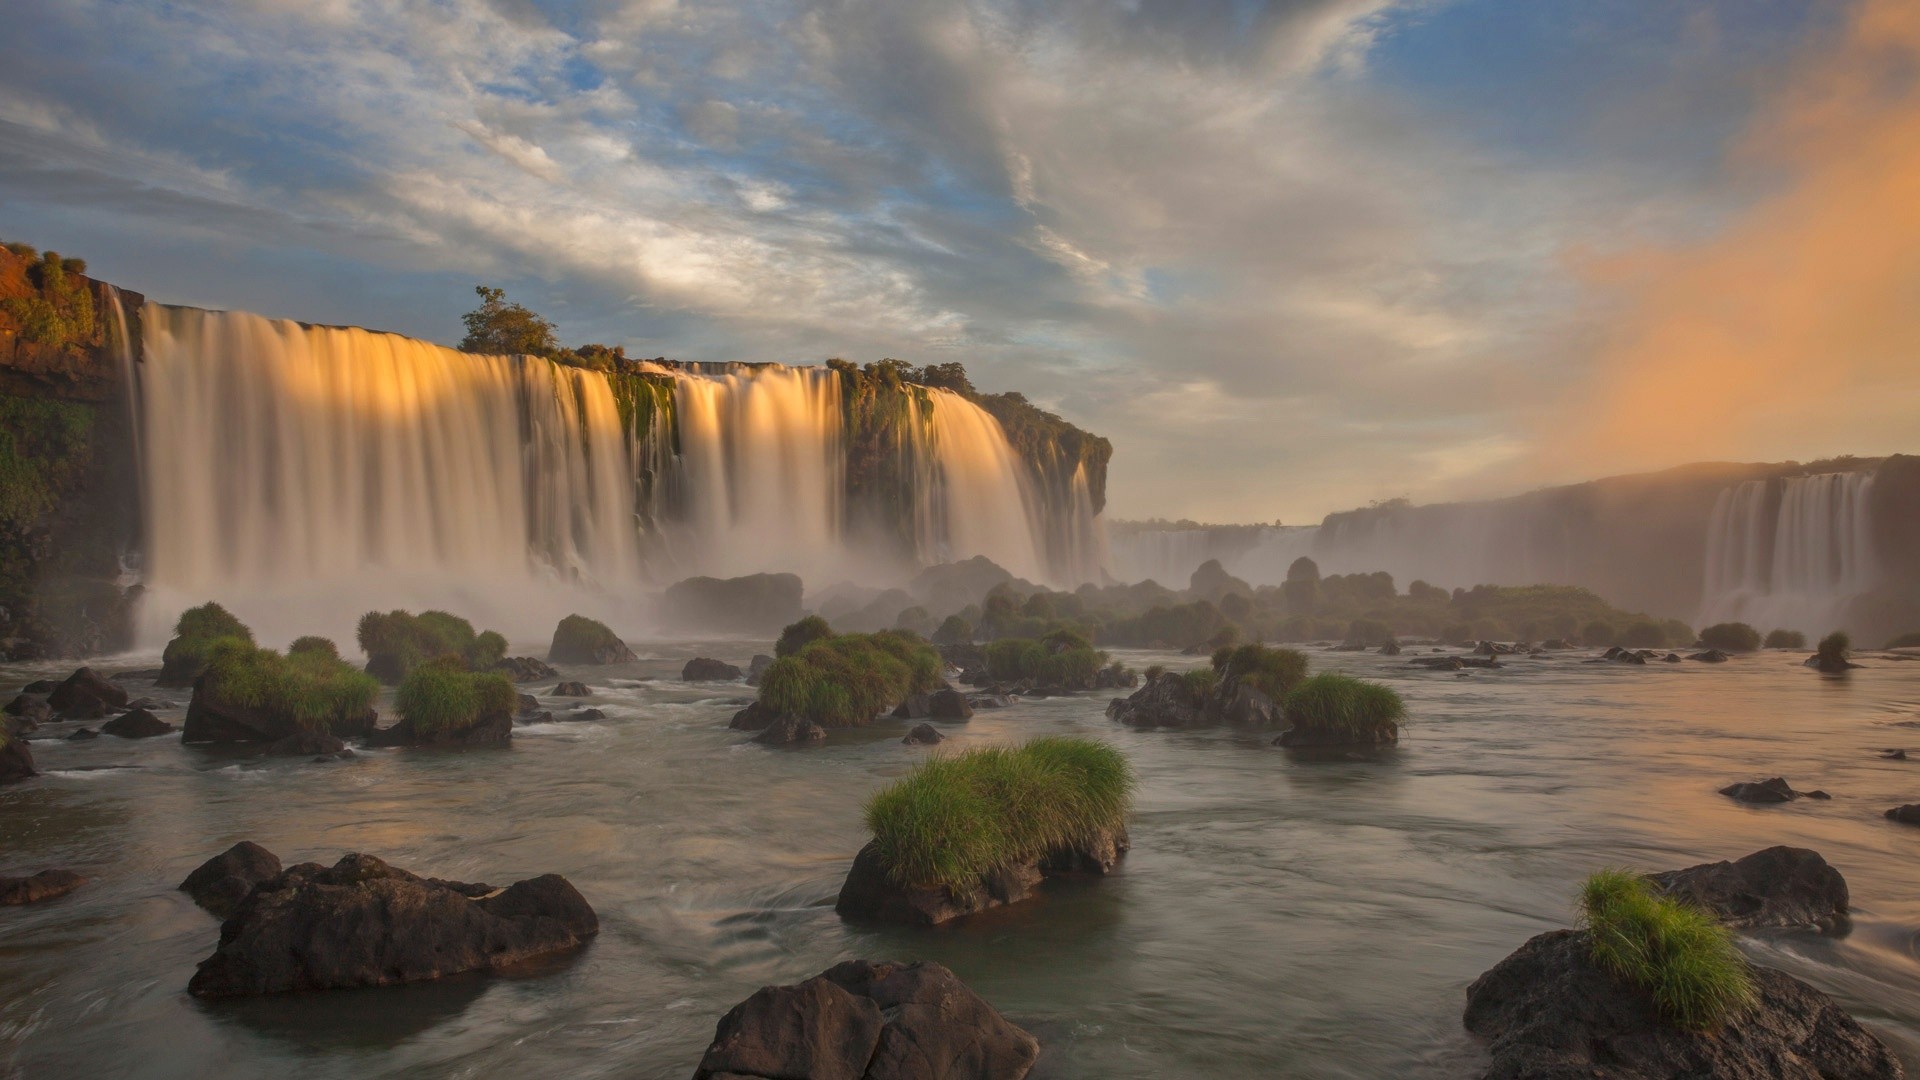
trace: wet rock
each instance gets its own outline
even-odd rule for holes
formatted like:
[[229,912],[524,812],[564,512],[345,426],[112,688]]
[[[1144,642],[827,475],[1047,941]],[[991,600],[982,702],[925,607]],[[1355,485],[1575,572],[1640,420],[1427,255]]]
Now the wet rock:
[[128,702],[125,708],[129,710],[138,709],[156,710],[170,707],[172,703],[160,701],[149,697],[142,697]]
[[70,733],[65,737],[65,741],[87,741],[100,738],[100,732],[91,728],[81,727]]
[[694,682],[726,681],[742,679],[742,672],[738,667],[716,659],[701,657],[697,657],[688,661],[682,670],[681,677],[683,681]]
[[143,708],[131,710],[105,723],[101,729],[101,733],[127,739],[138,739],[156,737],[173,733],[177,729],[172,725],[160,720],[149,711]]
[[531,695],[525,694],[516,694],[516,707],[519,714],[525,715],[534,713],[539,710],[539,701]]
[[950,722],[964,721],[972,718],[973,710],[966,696],[958,691],[951,689],[941,689],[930,695],[928,705],[928,716],[934,720]]
[[1462,657],[1453,656],[1430,656],[1428,657],[1418,657],[1408,662],[1412,666],[1416,666],[1432,670],[1451,671],[1458,671],[1466,666]]
[[426,733],[417,732],[410,720],[404,719],[391,727],[372,731],[367,736],[367,745],[381,747],[488,748],[509,746],[512,738],[513,717],[503,711],[482,716],[471,725],[460,728],[448,728]]
[[[213,675],[201,675],[187,710],[181,738],[185,744],[268,744],[307,731],[305,724],[288,712],[242,704],[223,686],[209,685]],[[331,732],[338,737],[373,737],[378,717],[372,708],[359,716],[339,720],[330,725]]]
[[517,713],[514,719],[516,724],[524,726],[554,722],[555,718],[554,714],[548,710],[536,710]]
[[762,731],[779,719],[779,714],[761,702],[755,701],[747,707],[736,712],[729,723],[729,728],[733,730],[752,731]]
[[0,906],[15,906],[45,901],[71,893],[85,883],[86,879],[77,873],[63,869],[49,869],[27,876],[0,876]]
[[600,721],[607,719],[605,712],[596,708],[582,708],[562,718],[567,721],[577,721],[581,722]]
[[21,692],[30,694],[47,695],[57,689],[60,683],[53,680],[37,680],[24,686]]
[[44,697],[22,693],[18,695],[3,708],[13,732],[20,734],[29,733],[40,725],[52,721],[53,710]]
[[930,695],[922,693],[920,694],[911,694],[892,711],[891,717],[895,719],[925,719],[931,715],[929,699]]
[[585,697],[592,696],[592,692],[584,683],[577,681],[564,681],[557,684],[549,696],[570,697]]
[[747,670],[746,681],[749,685],[757,686],[765,672],[773,663],[776,658],[763,654],[757,654],[752,657]]
[[1887,810],[1884,816],[1888,819],[1900,823],[1914,825],[1920,825],[1920,804],[1907,804]]
[[103,717],[108,710],[126,706],[129,697],[124,689],[101,676],[89,667],[81,667],[50,692],[47,703],[56,713],[76,719],[95,719]]
[[753,741],[764,744],[775,745],[809,744],[824,741],[827,737],[826,730],[816,723],[790,713],[778,717],[756,735]]
[[302,731],[291,734],[266,745],[261,754],[270,757],[284,757],[316,755],[326,757],[349,753],[344,741],[330,733]]
[[926,723],[915,725],[901,741],[906,745],[933,745],[944,741],[945,737],[936,728]]
[[[1676,653],[1670,652],[1661,657],[1662,662],[1671,663],[1681,663],[1683,658]],[[1699,659],[1702,657],[1692,657],[1692,659]]]
[[1742,802],[1761,804],[1783,803],[1802,798],[1825,800],[1831,798],[1826,792],[1817,790],[1805,792],[1793,790],[1783,778],[1775,777],[1763,781],[1735,783],[1719,790],[1721,794]]
[[1716,648],[1688,655],[1687,660],[1709,663],[1726,663],[1730,658],[1729,654]]
[[1862,667],[1841,656],[1817,653],[1808,657],[1802,664],[1823,673],[1841,673]]
[[1881,758],[1889,760],[1907,760],[1908,755],[1904,749],[1890,748],[1881,751]]
[[[1010,707],[1013,703],[1013,698],[1009,695],[997,691],[973,696],[968,698],[968,704],[974,709],[996,709]],[[1125,699],[1113,699],[1119,701]],[[1110,710],[1108,716],[1112,715]]]
[[1616,646],[1610,648],[1602,655],[1601,659],[1610,663],[1645,666],[1648,657],[1638,652],[1627,650]]
[[598,932],[597,916],[566,879],[552,874],[519,882],[505,889],[420,878],[365,854],[348,854],[332,867],[301,863],[255,885],[221,927],[219,946],[198,968],[187,989],[197,997],[217,997],[400,984],[473,971],[493,970],[576,948]]
[[715,1037],[695,1072],[695,1080],[721,1080],[728,1077],[804,1077],[814,1080],[1023,1080],[1039,1054],[1038,1040],[1006,1019],[943,966],[933,962],[903,963],[846,961],[799,985],[763,988],[729,1012],[716,1027]]
[[[1232,695],[1220,709],[1220,715],[1229,723],[1237,727],[1254,728],[1272,728],[1280,726],[1284,721],[1284,714],[1279,704],[1263,692],[1249,685],[1241,684],[1234,687]],[[1217,694],[1213,700],[1217,704],[1220,698]]]
[[491,669],[506,674],[515,683],[535,682],[555,678],[558,674],[556,670],[546,663],[534,657],[505,657],[493,664]]
[[1682,1030],[1665,1023],[1649,992],[1605,972],[1592,961],[1586,932],[1563,930],[1536,936],[1469,986],[1464,1021],[1467,1030],[1488,1039],[1492,1065],[1484,1075],[1490,1080],[1597,1077],[1613,1080],[1838,1080],[1897,1080],[1903,1072],[1888,1049],[1825,995],[1779,971],[1755,965],[1752,969],[1758,1000],[1754,1007],[1710,1034]]
[[38,775],[33,757],[26,741],[17,737],[0,735],[0,784],[19,782]]
[[1777,845],[1730,862],[1722,861],[1649,875],[1649,879],[1664,893],[1714,913],[1724,922],[1736,928],[1799,927],[1830,931],[1844,926],[1849,908],[1849,891],[1844,877],[1814,850]]
[[1402,647],[1396,642],[1389,641],[1381,646],[1377,651],[1380,655],[1395,656],[1401,655]]
[[845,918],[864,921],[935,925],[988,909],[1029,899],[1046,879],[1070,876],[1103,876],[1113,870],[1131,845],[1124,830],[1104,833],[1027,863],[1002,867],[965,890],[903,886],[894,881],[883,864],[875,843],[870,842],[858,853],[836,901],[836,911]]
[[1163,672],[1156,677],[1149,679],[1143,687],[1127,698],[1113,698],[1105,712],[1109,718],[1126,725],[1146,729],[1162,727],[1173,728],[1193,728],[1208,723],[1204,700],[1190,690],[1185,679],[1176,674]]
[[280,874],[283,869],[280,859],[265,847],[251,841],[242,841],[200,865],[176,887],[186,893],[201,907],[223,920],[232,914],[255,886]]

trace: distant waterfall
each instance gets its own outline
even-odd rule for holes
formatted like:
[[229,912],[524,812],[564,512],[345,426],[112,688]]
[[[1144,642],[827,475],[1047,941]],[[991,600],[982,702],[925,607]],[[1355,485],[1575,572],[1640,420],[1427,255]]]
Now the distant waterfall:
[[1744,482],[1721,492],[1710,519],[1705,562],[1705,591],[1699,622],[1745,621],[1764,631],[1782,627],[1817,634],[1836,628],[1847,603],[1873,586],[1879,575],[1869,516],[1874,475],[1862,471]]
[[[893,546],[849,528],[842,380],[835,370],[768,365],[691,365],[608,375],[525,356],[475,356],[398,335],[148,304],[136,381],[146,516],[147,639],[157,640],[180,609],[211,597],[227,604],[271,641],[315,631],[347,636],[357,615],[372,608],[443,606],[524,638],[543,636],[561,614],[577,610],[635,621],[642,593],[687,576],[793,571],[816,590],[844,579],[869,584],[926,563],[984,554],[1020,576],[1064,584],[1030,476],[993,416],[958,393],[910,387],[911,432],[893,470],[910,481],[890,509],[908,523]],[[1053,512],[1080,523],[1079,537],[1095,533],[1090,505]]]

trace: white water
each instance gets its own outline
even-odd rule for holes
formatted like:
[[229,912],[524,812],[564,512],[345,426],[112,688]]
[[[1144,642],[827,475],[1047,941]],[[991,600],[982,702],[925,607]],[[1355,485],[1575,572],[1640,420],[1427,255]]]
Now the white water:
[[1708,530],[1704,599],[1698,620],[1702,626],[1724,621],[1744,621],[1765,632],[1779,627],[1817,635],[1839,627],[1848,604],[1872,588],[1879,575],[1869,519],[1873,474],[1852,472],[1743,482],[1720,493]]
[[[771,365],[673,372],[679,454],[655,424],[642,441],[627,429],[604,376],[530,357],[470,355],[406,337],[347,328],[312,327],[253,315],[147,305],[137,384],[147,540],[143,640],[161,642],[180,609],[219,599],[271,643],[318,631],[346,644],[358,615],[371,609],[444,607],[523,642],[542,639],[561,615],[578,610],[626,627],[645,620],[644,593],[687,576],[795,571],[814,589],[842,580],[882,586],[922,563],[985,555],[1022,577],[1072,585],[1050,568],[1032,480],[994,418],[960,395],[934,390],[925,425],[913,425],[911,514],[919,534],[907,565],[845,531],[846,458],[837,372]],[[1065,510],[1079,524],[1069,548],[1095,533],[1090,505]]]

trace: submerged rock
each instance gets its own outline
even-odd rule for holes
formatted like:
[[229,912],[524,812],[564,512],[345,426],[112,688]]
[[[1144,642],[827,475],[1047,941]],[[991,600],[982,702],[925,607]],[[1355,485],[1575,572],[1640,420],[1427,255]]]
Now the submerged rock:
[[572,697],[585,697],[592,696],[592,692],[584,683],[577,681],[564,681],[557,684],[549,696]]
[[1841,656],[1831,654],[1815,653],[1803,661],[1803,665],[1825,673],[1841,673],[1862,667]]
[[17,737],[0,735],[0,784],[19,782],[38,775],[33,757],[26,741]]
[[967,890],[899,885],[886,870],[875,842],[869,842],[857,855],[836,901],[836,912],[848,919],[918,925],[935,925],[995,907],[1027,900],[1046,879],[1070,876],[1103,876],[1113,870],[1131,845],[1125,830],[1116,830],[1055,851],[1025,864],[1002,867]]
[[63,896],[75,890],[85,883],[86,879],[73,871],[62,869],[49,869],[27,876],[0,876],[0,906],[15,906],[39,902]]
[[729,1080],[805,1078],[809,1080],[1023,1080],[1040,1052],[1037,1040],[1005,1018],[943,966],[933,962],[901,963],[846,961],[797,986],[766,986],[729,1011],[716,1026],[715,1036],[696,1069],[695,1080]]
[[951,689],[940,689],[931,694],[928,701],[928,715],[931,719],[950,722],[969,720],[973,714],[973,709],[966,696],[958,691]]
[[682,670],[681,677],[683,681],[692,682],[725,681],[736,680],[742,678],[742,672],[738,667],[713,658],[697,657],[688,661]]
[[505,657],[493,664],[490,670],[505,673],[514,683],[523,683],[541,681],[557,677],[557,671],[545,662],[533,657]]
[[1761,804],[1783,803],[1802,798],[1821,800],[1831,799],[1827,792],[1818,790],[1803,792],[1793,790],[1783,778],[1775,777],[1763,781],[1735,783],[1719,790],[1721,794],[1742,802]]
[[1753,965],[1757,1004],[1710,1034],[1687,1031],[1666,1024],[1648,991],[1606,973],[1592,961],[1586,932],[1562,930],[1536,936],[1473,983],[1467,991],[1466,1029],[1489,1040],[1492,1065],[1484,1075],[1490,1079],[1599,1077],[1615,1080],[1897,1080],[1903,1073],[1892,1053],[1826,996],[1780,971]]
[[752,740],[763,744],[776,745],[805,744],[823,741],[827,738],[827,731],[818,724],[794,714],[789,713],[779,716],[771,722]]
[[1685,658],[1689,660],[1710,663],[1723,663],[1730,660],[1730,654],[1716,648],[1692,654]]
[[99,731],[85,727],[81,727],[70,733],[65,737],[65,741],[87,741],[101,738]]
[[1736,928],[1799,927],[1830,931],[1844,926],[1849,908],[1849,891],[1844,877],[1813,850],[1776,845],[1734,861],[1710,863],[1649,875],[1649,879],[1665,894],[1714,913],[1721,921]]
[[142,707],[129,711],[104,724],[101,729],[101,733],[122,738],[133,739],[149,738],[170,734],[177,730],[174,726],[158,719],[154,714]]
[[932,745],[937,744],[945,740],[945,736],[928,723],[922,723],[915,726],[901,741],[906,745]]
[[255,885],[221,927],[219,946],[198,968],[187,988],[196,997],[217,997],[400,984],[467,972],[492,970],[576,948],[598,932],[597,916],[566,879],[552,874],[521,881],[505,889],[422,878],[357,852],[328,867],[304,862]]
[[191,897],[198,906],[223,919],[229,917],[256,885],[280,874],[283,868],[280,859],[265,847],[251,841],[240,841],[224,852],[204,862],[184,879],[177,888]]

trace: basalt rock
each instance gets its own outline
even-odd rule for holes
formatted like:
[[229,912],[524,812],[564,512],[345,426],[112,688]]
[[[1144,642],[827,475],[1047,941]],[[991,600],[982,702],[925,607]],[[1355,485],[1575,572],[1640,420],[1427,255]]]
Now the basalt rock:
[[747,684],[757,686],[765,672],[773,663],[776,658],[763,654],[756,654],[751,658],[746,677]]
[[49,695],[60,686],[60,682],[52,680],[36,680],[23,687],[22,692],[29,694]]
[[729,729],[747,731],[762,731],[779,719],[780,715],[762,702],[756,701],[734,714],[729,724]]
[[49,869],[27,876],[0,876],[0,906],[14,906],[40,902],[66,895],[83,885],[87,879],[76,873],[63,869]]
[[29,733],[42,724],[53,720],[53,711],[44,697],[23,693],[18,695],[3,708],[12,732],[19,734]]
[[595,708],[582,708],[558,718],[564,721],[573,722],[580,722],[601,721],[607,719],[606,715],[602,710]]
[[755,736],[754,742],[771,745],[803,745],[824,741],[827,737],[827,731],[818,724],[789,712],[776,718]]
[[475,722],[465,727],[445,728],[425,733],[417,732],[411,720],[405,719],[389,728],[375,730],[367,734],[367,745],[379,747],[413,747],[468,748],[503,747],[511,745],[513,718],[510,713],[502,711],[480,716]]
[[728,1080],[736,1078],[831,1080],[1023,1080],[1039,1054],[1038,1040],[1008,1021],[946,968],[936,963],[846,961],[799,985],[763,988],[724,1015],[696,1071],[694,1080]]
[[908,695],[891,713],[891,718],[904,720],[909,719],[918,720],[925,719],[931,715],[929,694],[917,693]]
[[1735,783],[1719,790],[1721,794],[1742,802],[1761,804],[1783,803],[1802,798],[1821,800],[1831,799],[1829,794],[1818,790],[1803,792],[1792,789],[1784,778],[1776,777],[1762,781]]
[[[182,731],[182,742],[189,744],[239,744],[272,743],[308,731],[307,727],[290,715],[259,707],[239,704],[227,699],[218,687],[209,687],[209,676],[203,675],[198,682],[188,707]],[[328,730],[340,738],[372,737],[377,721],[377,713],[369,708],[364,714],[335,722]]]
[[65,737],[65,741],[88,741],[100,738],[100,732],[91,728],[81,727],[70,733]]
[[741,679],[743,674],[738,667],[716,659],[701,657],[697,657],[687,662],[680,675],[684,682],[728,681]]
[[901,741],[906,745],[933,745],[944,741],[946,737],[928,723],[922,723],[915,726]]
[[1829,931],[1845,927],[1849,908],[1848,886],[1843,876],[1815,851],[1778,845],[1735,860],[1711,863],[1650,875],[1650,880],[1664,893],[1714,913],[1722,921],[1736,928],[1797,927]]
[[1886,811],[1884,816],[1888,819],[1899,823],[1913,825],[1920,825],[1920,804],[1906,804]]
[[931,719],[949,722],[965,721],[973,717],[973,709],[965,695],[953,689],[940,689],[931,694],[928,701],[928,715]]
[[491,670],[504,673],[515,683],[537,682],[557,677],[557,671],[545,662],[533,657],[506,657],[493,664]]
[[0,784],[19,782],[38,775],[33,757],[26,741],[20,738],[0,735]]
[[125,706],[129,697],[124,689],[101,676],[89,667],[81,667],[51,691],[46,703],[56,712],[73,719],[96,719],[105,715],[108,710]]
[[280,874],[283,869],[280,859],[265,847],[251,841],[240,841],[223,853],[204,862],[184,879],[177,888],[191,897],[195,903],[217,917],[224,919],[232,914],[255,886]]
[[1859,668],[1863,666],[1851,662],[1844,657],[1828,654],[1815,653],[1803,661],[1804,665],[1824,673],[1832,673],[1836,674]]
[[935,925],[988,909],[1029,899],[1046,879],[1070,876],[1103,876],[1113,870],[1131,845],[1124,829],[1099,835],[1026,863],[1002,867],[966,889],[908,886],[895,882],[883,864],[877,845],[870,841],[857,855],[836,902],[836,911],[845,918],[864,921]]
[[1726,663],[1730,658],[1729,654],[1718,649],[1709,649],[1704,651],[1689,655],[1686,659],[1689,660],[1710,663]]
[[1649,992],[1607,973],[1593,962],[1586,932],[1564,930],[1538,935],[1474,982],[1467,990],[1466,1029],[1489,1040],[1492,1065],[1484,1075],[1489,1080],[1572,1080],[1577,1076],[1618,1080],[1898,1080],[1903,1071],[1891,1052],[1825,995],[1778,970],[1757,966],[1751,968],[1758,999],[1754,1007],[1709,1034],[1683,1030],[1666,1024]]
[[550,696],[571,697],[585,697],[592,696],[592,692],[584,683],[577,681],[563,681],[556,685]]
[[131,710],[104,724],[101,729],[102,733],[128,739],[140,739],[172,734],[176,729],[173,725],[166,723],[144,708]]
[[289,735],[266,745],[261,752],[268,757],[319,756],[317,757],[352,756],[344,741],[330,733],[301,731]]
[[1189,728],[1201,726],[1209,722],[1203,700],[1189,689],[1186,680],[1175,674],[1161,673],[1129,697],[1112,699],[1105,712],[1109,718],[1126,725],[1146,729],[1162,727],[1173,728]]
[[187,989],[197,997],[218,997],[401,984],[468,972],[495,970],[578,947],[598,932],[597,916],[565,878],[551,874],[518,882],[502,891],[479,885],[420,878],[365,854],[348,854],[331,868],[305,862],[255,885],[222,925],[218,948],[198,968]]

